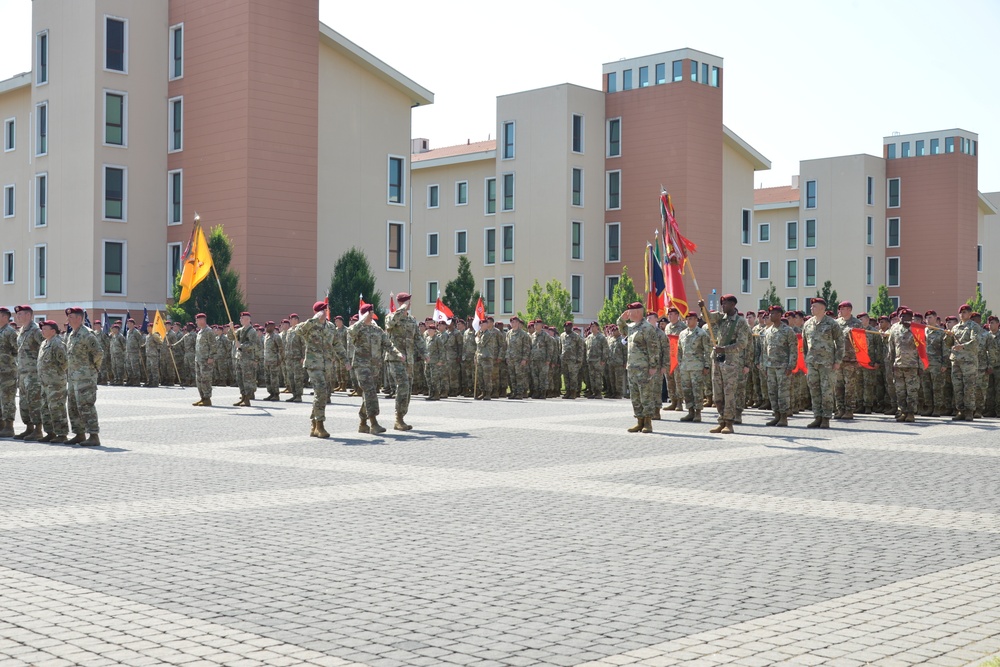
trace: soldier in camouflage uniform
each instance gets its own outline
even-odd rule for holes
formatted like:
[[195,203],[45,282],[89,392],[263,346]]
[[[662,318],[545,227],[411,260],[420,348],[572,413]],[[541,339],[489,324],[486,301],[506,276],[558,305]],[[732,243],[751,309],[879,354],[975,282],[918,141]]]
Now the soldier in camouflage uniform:
[[639,432],[652,433],[652,419],[656,410],[661,404],[660,398],[662,342],[663,334],[657,327],[650,324],[643,316],[644,307],[640,302],[634,302],[621,314],[617,322],[619,328],[626,332],[628,342],[627,359],[627,372],[633,411],[638,423],[626,430],[632,433]]
[[587,388],[587,398],[602,399],[604,394],[604,374],[607,363],[608,351],[607,339],[603,334],[597,322],[591,322],[589,334],[585,340],[585,344],[589,381]]
[[328,340],[330,334],[326,324],[327,306],[325,302],[319,301],[313,305],[313,317],[289,329],[302,341],[304,350],[303,364],[308,373],[314,391],[312,412],[310,437],[328,438],[329,434],[325,428],[325,412],[329,390],[327,383],[327,366],[332,363],[332,356],[328,356],[328,352],[331,347],[339,349],[338,353],[342,360],[346,354],[337,339]]
[[284,332],[284,354],[286,387],[291,396],[286,402],[302,403],[305,370],[303,366],[304,355],[304,343],[301,337],[295,329],[299,323],[298,315],[292,313],[287,322],[288,328]]
[[[164,347],[165,356],[167,364],[167,372],[164,376],[168,384],[172,385],[176,384],[180,385],[182,381],[178,374],[182,372],[183,356],[175,352],[175,344],[181,338],[180,327],[179,323],[172,323],[168,322],[166,339]],[[106,352],[104,361],[102,368],[107,367],[108,356]]]
[[548,336],[547,343],[548,349],[549,371],[549,396],[555,398],[561,395],[561,387],[563,378],[561,372],[561,348],[559,335],[555,327],[547,327],[546,331]]
[[[752,310],[748,310],[744,317],[750,331],[747,345],[744,351],[745,364],[746,368],[745,379],[741,390],[742,400],[738,401],[741,410],[746,407],[761,408],[762,396],[758,365],[760,363],[761,345],[759,334],[759,326],[756,313]],[[765,378],[764,394],[767,394]],[[742,423],[739,417],[735,423]]]
[[464,345],[464,339],[460,332],[456,329],[456,323],[454,320],[448,323],[446,341],[448,383],[449,387],[449,396],[454,397],[460,395],[461,391],[461,387],[460,383],[461,379],[459,366],[463,351]]
[[126,346],[125,363],[126,371],[126,386],[140,386],[145,374],[142,361],[143,335],[136,326],[135,319],[129,318],[126,322],[125,342]]
[[363,399],[359,414],[360,419],[359,432],[376,435],[386,431],[378,422],[379,407],[376,383],[376,365],[380,365],[387,354],[400,361],[404,361],[404,355],[394,348],[385,332],[373,322],[374,313],[372,304],[366,304],[360,308],[358,321],[349,327],[347,335],[354,349],[351,362],[363,395]]
[[17,333],[10,324],[11,312],[5,307],[0,307],[0,438],[8,438],[13,437],[15,433],[13,425],[16,409],[15,399],[18,379],[17,362],[17,354],[18,350]]
[[987,405],[983,415],[987,417],[1000,417],[1000,318],[992,314],[988,319],[988,328],[991,338],[990,344],[991,348],[990,359],[989,379],[990,385],[987,397]]
[[395,397],[395,419],[394,430],[407,431],[413,428],[404,421],[410,403],[415,361],[426,357],[426,348],[415,319],[409,313],[411,294],[401,292],[396,298],[399,305],[396,311],[387,315],[386,330],[391,346],[387,346],[384,352],[385,361],[388,368],[388,378],[387,382],[391,383]]
[[462,365],[463,369],[462,376],[463,381],[462,390],[462,395],[466,397],[474,397],[474,392],[476,380],[476,346],[477,348],[476,332],[472,326],[469,326],[463,333]]
[[917,351],[915,338],[911,330],[913,316],[911,310],[903,308],[899,311],[900,321],[891,326],[889,331],[888,346],[889,354],[893,361],[893,375],[897,400],[897,422],[914,422],[918,404],[920,381],[918,373],[923,366]]
[[255,398],[255,393],[257,386],[257,362],[259,337],[255,328],[251,326],[251,316],[249,312],[243,312],[240,317],[241,327],[236,330],[235,353],[235,363],[236,377],[240,390],[240,400],[233,406],[240,406],[251,407],[250,401]]
[[110,381],[111,362],[110,359],[110,335],[102,330],[102,321],[96,319],[93,330],[101,346],[103,356],[103,360],[99,373],[98,380],[99,384],[109,385]]
[[507,344],[506,332],[502,322],[495,322],[494,329],[496,331],[498,344],[498,356],[495,361],[494,366],[494,387],[493,398],[507,397],[510,380],[508,373],[508,367],[506,362]]
[[[791,410],[793,415],[806,409],[810,403],[810,399],[807,380],[807,374],[801,370],[796,370],[793,374],[791,381],[792,403]],[[801,350],[801,341],[802,329],[805,321],[804,314],[800,311],[789,311],[787,315],[789,325],[796,334],[799,355],[796,368],[800,367],[800,361],[804,363],[804,354]]]
[[265,325],[265,331],[263,339],[263,365],[266,376],[266,384],[268,395],[262,400],[269,401],[280,401],[280,369],[282,365],[284,356],[284,346],[280,333],[276,330],[275,321],[267,321]]
[[211,328],[207,327],[207,317],[204,313],[200,313],[195,316],[196,324],[196,330],[188,333],[185,337],[194,343],[194,356],[191,365],[195,372],[195,385],[199,392],[200,399],[192,405],[197,406],[211,406],[213,368],[217,358],[217,339]]
[[686,327],[678,337],[678,364],[675,373],[679,378],[680,389],[687,407],[687,414],[679,421],[700,423],[703,404],[704,384],[710,373],[712,350],[709,333],[698,326],[698,314],[692,311],[686,317]]
[[627,360],[627,348],[621,331],[615,323],[609,326],[608,343],[608,388],[608,398],[622,399],[625,380],[625,371]]
[[[100,430],[96,406],[98,373],[103,361],[103,351],[99,341],[93,331],[84,325],[85,314],[82,307],[66,308],[67,321],[72,331],[68,338],[66,345],[68,387],[67,391],[69,420],[75,436],[69,443],[84,446],[97,446],[101,444],[99,437]],[[158,334],[150,334],[150,340]]]
[[858,363],[851,333],[851,329],[864,329],[863,323],[853,315],[853,307],[851,302],[844,301],[839,304],[838,309],[839,316],[836,322],[841,326],[844,339],[844,357],[836,376],[835,398],[836,408],[835,418],[845,420],[852,420],[858,407],[862,391],[861,367]]
[[477,334],[476,366],[477,370],[477,392],[476,400],[491,400],[494,388],[494,369],[495,361],[499,355],[499,335],[494,328],[494,321],[492,317],[487,317]]
[[896,398],[892,367],[893,361],[888,350],[888,333],[892,323],[888,316],[883,315],[878,318],[878,330],[880,334],[880,350],[882,356],[879,379],[882,402],[882,412],[888,415],[896,414]]
[[531,398],[542,400],[546,398],[548,385],[547,374],[547,344],[544,338],[546,335],[543,330],[543,324],[536,320],[528,323],[528,332],[531,339],[531,352],[529,364],[530,376],[530,388]]
[[977,312],[972,312],[971,320],[977,325],[979,347],[978,362],[978,383],[976,395],[976,405],[975,418],[983,418],[989,384],[990,358],[990,344],[991,338],[988,330],[982,326],[981,315]]
[[126,373],[125,370],[126,342],[125,337],[120,330],[120,322],[115,322],[111,327],[111,332],[109,336],[109,352],[111,365],[110,378],[110,384],[120,386],[125,384]]
[[506,356],[505,360],[508,367],[508,373],[511,391],[507,399],[520,400],[525,398],[529,384],[528,379],[529,369],[528,365],[531,352],[531,341],[530,336],[521,326],[521,320],[515,315],[510,321],[510,329],[506,336]]
[[945,385],[949,363],[945,342],[946,331],[940,330],[940,324],[935,311],[930,310],[925,313],[925,322],[928,326],[925,333],[926,339],[926,351],[928,359],[928,367],[920,375],[922,402],[921,416],[942,416],[947,410],[945,399]]
[[[679,366],[671,373],[668,365],[667,376],[667,390],[670,404],[664,409],[674,411],[679,411],[683,409],[683,389],[681,385]],[[679,344],[679,336],[687,328],[685,322],[681,320],[680,311],[673,306],[667,309],[667,324],[665,330],[668,340],[672,335]]]
[[15,320],[19,327],[17,341],[18,345],[17,360],[19,407],[20,417],[26,428],[23,432],[15,435],[14,439],[25,439],[37,431],[38,438],[42,437],[41,389],[39,383],[37,362],[39,349],[44,339],[38,326],[33,319],[33,311],[30,305],[15,306]]
[[62,339],[58,334],[58,325],[53,320],[46,320],[41,325],[41,333],[43,340],[39,348],[36,364],[40,389],[41,405],[41,425],[32,433],[26,436],[23,440],[32,441],[66,443],[69,429],[66,411],[66,394],[67,360],[66,349]]
[[769,310],[770,325],[764,329],[761,338],[763,370],[766,374],[766,381],[770,404],[773,409],[773,417],[766,425],[784,427],[788,426],[788,419],[791,414],[791,395],[790,380],[798,361],[798,349],[797,338],[794,331],[782,321],[783,310],[780,305],[772,305]]
[[952,364],[952,379],[956,412],[953,420],[973,421],[976,410],[976,395],[978,387],[979,352],[979,334],[976,324],[971,320],[972,308],[966,304],[961,304],[959,311],[960,320],[950,331],[953,342],[950,349],[950,357]]
[[[716,342],[713,352],[712,399],[718,411],[719,423],[710,433],[730,434],[734,432],[733,426],[738,416],[737,393],[738,385],[744,383],[745,349],[749,342],[750,332],[746,320],[737,314],[737,298],[730,293],[720,299],[721,312],[707,313],[714,330]],[[704,302],[699,300],[699,307],[704,308]]]
[[441,335],[446,327],[442,322],[435,323],[429,317],[426,323],[425,344],[426,353],[425,370],[428,392],[426,400],[431,401],[436,401],[446,396],[446,385],[444,380],[445,366],[447,356],[445,348],[445,338]]
[[876,401],[876,386],[878,374],[882,359],[881,344],[881,336],[876,334],[877,329],[867,313],[861,313],[858,317],[862,324],[862,328],[867,332],[868,353],[872,368],[861,367],[860,371],[861,377],[861,389],[858,412],[862,414],[871,414]]
[[163,342],[159,334],[152,332],[145,337],[142,346],[145,351],[147,375],[146,387],[156,387],[160,386],[160,370]]
[[[196,386],[197,365],[196,362],[196,347],[198,332],[195,323],[188,323],[185,328],[185,332],[174,347],[179,348],[183,361],[183,382],[185,386]],[[213,359],[215,354],[212,355]]]
[[578,397],[580,382],[580,370],[585,358],[585,346],[582,338],[573,329],[573,324],[570,320],[564,323],[564,331],[560,336],[560,358],[565,386],[565,392],[562,397],[566,399],[574,399]]
[[808,369],[807,380],[811,396],[814,419],[806,428],[829,428],[829,420],[833,415],[834,404],[836,372],[839,368],[844,352],[843,328],[831,317],[826,314],[826,304],[824,299],[817,297],[812,300],[811,308],[813,317],[806,322],[803,328],[803,349]]

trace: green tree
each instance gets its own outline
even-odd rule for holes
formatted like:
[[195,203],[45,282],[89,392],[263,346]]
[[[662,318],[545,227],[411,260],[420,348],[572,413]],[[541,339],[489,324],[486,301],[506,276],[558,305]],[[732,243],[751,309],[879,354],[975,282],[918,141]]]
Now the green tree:
[[877,318],[883,315],[890,315],[895,309],[893,304],[888,295],[888,289],[886,285],[880,285],[878,289],[877,296],[870,308],[868,313],[871,318]]
[[544,289],[536,279],[527,294],[526,313],[518,312],[518,317],[523,320],[539,319],[546,324],[562,328],[563,323],[572,319],[572,302],[570,292],[563,287],[560,281],[553,279],[547,282]]
[[768,289],[760,300],[758,309],[767,309],[773,305],[781,305],[781,300],[777,293],[777,291],[773,281],[770,281]]
[[376,315],[384,321],[385,311],[383,307],[381,292],[376,290],[374,276],[364,251],[353,247],[338,258],[335,264],[329,291],[330,316],[342,315],[347,323],[352,315],[358,312],[359,298],[363,296],[365,302],[373,305]]
[[606,298],[602,307],[598,314],[598,322],[603,326],[615,323],[630,303],[641,300],[635,288],[633,281],[628,273],[627,267],[623,265],[620,279],[616,285],[610,298]]
[[[205,313],[209,323],[224,323],[229,321],[216,278],[215,273],[211,274],[195,287],[189,299],[182,304],[176,304],[181,292],[178,275],[173,287],[174,305],[167,305],[167,315],[175,322],[193,322],[196,313]],[[243,291],[240,287],[240,278],[238,273],[229,268],[232,260],[234,246],[230,237],[224,233],[222,224],[210,228],[207,239],[213,263],[218,274],[229,310],[237,324],[240,313],[248,309]]]
[[972,307],[973,311],[981,314],[984,322],[992,315],[992,311],[988,309],[987,304],[982,295],[981,287],[977,284],[976,294],[965,302]]
[[839,304],[838,295],[836,290],[832,288],[832,282],[828,280],[824,282],[823,289],[817,291],[816,296],[825,299],[828,309],[837,312],[837,308]]
[[466,256],[460,256],[457,276],[446,284],[442,301],[452,310],[456,317],[464,319],[471,317],[474,313],[477,302],[481,293],[475,289],[475,279],[471,271],[471,265]]

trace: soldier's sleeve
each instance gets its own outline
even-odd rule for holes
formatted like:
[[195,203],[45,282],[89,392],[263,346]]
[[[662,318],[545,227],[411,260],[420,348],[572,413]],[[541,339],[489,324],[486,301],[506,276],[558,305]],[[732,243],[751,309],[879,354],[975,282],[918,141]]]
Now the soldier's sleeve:
[[[341,362],[345,364],[350,363],[345,347],[343,343],[338,336],[335,335],[331,337],[333,342],[332,347],[334,353],[340,358]],[[350,338],[350,342],[356,346],[358,338],[360,334],[360,328],[352,332],[352,330],[357,324],[348,329],[348,334]]]
[[890,360],[894,360],[896,351],[895,336],[890,333],[888,340],[888,356]]
[[96,336],[91,335],[90,338],[91,358],[94,369],[100,370],[103,359],[103,348]]
[[835,345],[835,347],[833,363],[839,363],[845,358],[845,339],[842,327],[837,326],[833,328],[833,334]]
[[788,348],[788,353],[787,368],[794,369],[798,363],[798,357],[797,338],[793,330],[789,328],[786,332],[786,344]]
[[802,348],[803,358],[807,355],[809,347],[808,338],[805,333],[806,328],[804,325],[801,332],[802,338]]

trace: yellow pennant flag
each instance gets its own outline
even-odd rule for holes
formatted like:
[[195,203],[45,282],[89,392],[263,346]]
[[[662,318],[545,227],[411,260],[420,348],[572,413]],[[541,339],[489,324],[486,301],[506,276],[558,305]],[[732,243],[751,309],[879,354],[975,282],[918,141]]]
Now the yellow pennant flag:
[[155,313],[153,325],[152,329],[154,333],[159,334],[161,340],[166,340],[167,333],[164,321],[161,316],[158,310]]
[[183,259],[183,268],[180,280],[181,293],[177,304],[183,303],[190,298],[192,290],[211,273],[213,263],[207,240],[200,224],[196,223],[186,252]]

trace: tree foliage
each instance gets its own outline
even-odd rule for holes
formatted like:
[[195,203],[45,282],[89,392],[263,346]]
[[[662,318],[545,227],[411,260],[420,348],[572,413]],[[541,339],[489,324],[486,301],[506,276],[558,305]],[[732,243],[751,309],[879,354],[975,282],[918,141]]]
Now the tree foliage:
[[[181,273],[177,276],[173,288],[174,305],[168,305],[166,310],[169,318],[177,322],[194,322],[194,316],[198,313],[205,313],[209,323],[225,323],[229,321],[214,272],[194,288],[190,299],[182,304],[177,305],[181,290],[179,282]],[[233,241],[224,232],[222,224],[210,228],[207,241],[216,270],[232,317],[238,322],[239,313],[248,310],[244,294],[240,286],[240,278],[238,273],[229,268],[233,257]]]
[[539,319],[547,325],[554,326],[561,328],[564,323],[572,319],[572,302],[570,292],[563,287],[560,281],[555,279],[549,280],[543,288],[536,278],[527,295],[526,313],[518,312],[518,317],[523,320]]
[[877,318],[883,315],[891,315],[895,308],[892,302],[889,298],[888,289],[886,285],[880,285],[878,289],[877,296],[869,309],[868,313],[871,318]]
[[598,322],[603,326],[615,323],[631,302],[642,301],[636,291],[633,281],[628,273],[627,267],[623,265],[620,279],[616,285],[610,297],[606,298],[602,307],[598,314]]
[[471,271],[471,265],[466,256],[460,256],[457,276],[446,284],[443,297],[443,301],[458,318],[467,319],[473,315],[480,293],[475,288],[475,279]]
[[822,289],[817,291],[816,296],[825,299],[828,310],[833,310],[836,314],[839,303],[837,291],[832,288],[832,282],[828,280],[824,282]]
[[363,297],[365,302],[373,305],[375,313],[384,321],[385,312],[382,302],[382,293],[376,290],[375,277],[365,253],[356,247],[352,247],[338,258],[335,264],[329,291],[330,318],[341,315],[347,323],[352,315],[357,314],[359,306],[359,298]]
[[992,314],[992,311],[988,309],[987,304],[982,295],[981,287],[977,284],[976,294],[965,302],[972,307],[973,311],[981,314],[984,323]]
[[760,300],[758,309],[767,309],[773,305],[782,305],[781,300],[777,293],[777,290],[772,280],[770,281],[768,290],[764,294]]

